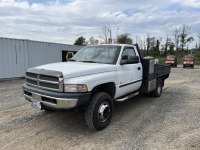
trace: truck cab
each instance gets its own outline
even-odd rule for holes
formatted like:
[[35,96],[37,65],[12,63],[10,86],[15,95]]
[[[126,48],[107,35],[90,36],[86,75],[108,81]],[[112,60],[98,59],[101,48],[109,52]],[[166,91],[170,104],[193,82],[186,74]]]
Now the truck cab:
[[26,100],[30,101],[33,108],[39,109],[68,110],[84,110],[85,114],[85,119],[87,126],[95,130],[101,130],[108,126],[112,117],[114,106],[114,102],[119,101],[121,102],[135,96],[140,93],[148,93],[155,97],[161,96],[165,79],[169,77],[170,69],[170,65],[160,65],[158,64],[154,65],[154,58],[141,58],[139,49],[137,45],[119,44],[106,44],[102,45],[87,46],[78,51],[68,62],[62,62],[44,65],[28,69],[25,77],[26,81],[23,85],[24,96]]
[[168,55],[166,58],[166,59],[165,63],[171,65],[173,67],[177,67],[177,57],[173,55]]
[[183,57],[183,68],[189,67],[194,68],[195,61],[195,57],[191,55],[187,55]]

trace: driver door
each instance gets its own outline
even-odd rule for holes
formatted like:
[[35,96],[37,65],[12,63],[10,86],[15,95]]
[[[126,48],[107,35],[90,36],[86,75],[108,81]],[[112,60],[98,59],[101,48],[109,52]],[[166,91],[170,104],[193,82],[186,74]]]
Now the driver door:
[[[119,95],[117,96],[122,96],[122,95],[131,93],[132,92],[137,91],[140,87],[142,83],[142,65],[140,61],[139,63],[131,64],[118,65],[117,69],[118,71],[118,75]],[[137,56],[134,47],[125,47],[123,51],[121,56],[121,60],[123,60],[127,59],[131,56]]]

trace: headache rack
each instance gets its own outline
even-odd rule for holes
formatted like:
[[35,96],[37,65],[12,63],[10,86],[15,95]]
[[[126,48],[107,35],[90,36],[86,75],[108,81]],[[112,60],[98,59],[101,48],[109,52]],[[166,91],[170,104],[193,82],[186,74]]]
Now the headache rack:
[[41,69],[43,70],[37,69],[29,69],[26,73],[25,80],[26,78],[26,83],[31,86],[37,87],[43,89],[54,91],[61,92],[63,92],[63,77],[61,72],[59,72],[47,70]]

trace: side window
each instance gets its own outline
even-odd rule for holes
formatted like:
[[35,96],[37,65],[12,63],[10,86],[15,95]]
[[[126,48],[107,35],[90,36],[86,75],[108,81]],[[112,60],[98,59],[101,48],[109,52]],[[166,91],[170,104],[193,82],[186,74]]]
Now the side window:
[[133,47],[125,47],[125,48],[122,54],[122,60],[126,60],[131,56],[136,56],[135,51]]

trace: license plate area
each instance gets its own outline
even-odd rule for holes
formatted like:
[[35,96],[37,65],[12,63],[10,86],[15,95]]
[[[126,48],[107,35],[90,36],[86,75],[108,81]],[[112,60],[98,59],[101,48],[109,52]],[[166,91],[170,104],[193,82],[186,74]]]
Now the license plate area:
[[31,106],[36,109],[41,110],[42,108],[41,102],[37,101],[32,100],[34,101],[31,102]]

